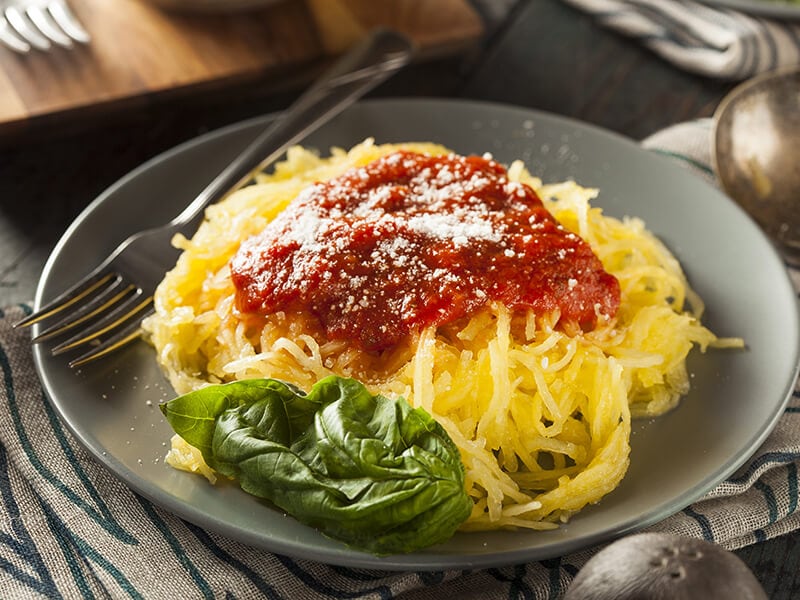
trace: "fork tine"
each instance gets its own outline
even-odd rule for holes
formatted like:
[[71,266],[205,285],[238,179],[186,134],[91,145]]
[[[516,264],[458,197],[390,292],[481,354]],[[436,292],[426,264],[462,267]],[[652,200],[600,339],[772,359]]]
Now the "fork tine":
[[[72,369],[78,367],[109,354],[140,337],[142,332],[140,324],[141,319],[137,319],[130,323],[113,336],[79,357],[70,361],[68,364]],[[142,315],[142,319],[154,313],[154,309],[152,307]]]
[[[74,336],[52,348],[51,354],[58,355],[95,340],[101,336],[114,330],[136,316],[149,306],[153,300],[152,295],[141,300],[141,296],[135,294],[88,328],[83,330]],[[141,301],[137,304],[133,305],[137,299]],[[135,321],[140,322],[141,318]]]
[[136,287],[133,283],[123,287],[125,283],[122,278],[115,278],[109,286],[101,291],[92,299],[75,311],[70,313],[31,339],[31,343],[38,343],[55,337],[106,312],[136,291]]
[[80,43],[86,44],[91,41],[91,36],[73,13],[67,3],[62,0],[56,0],[48,4],[47,10],[58,25],[71,39]]
[[31,23],[24,13],[17,6],[10,6],[5,11],[6,18],[11,27],[26,41],[36,48],[42,50],[49,50],[52,45],[49,40],[40,33]]
[[35,5],[30,7],[25,11],[30,20],[47,39],[61,46],[68,48],[73,46],[73,41],[56,23],[49,12],[45,8]]
[[52,300],[35,312],[14,324],[14,327],[23,327],[32,325],[58,313],[78,302],[82,301],[117,275],[110,272],[104,272],[98,269],[96,273],[84,278]]
[[27,54],[31,49],[31,45],[22,39],[15,32],[4,16],[0,16],[0,42],[1,42],[11,49],[20,53]]

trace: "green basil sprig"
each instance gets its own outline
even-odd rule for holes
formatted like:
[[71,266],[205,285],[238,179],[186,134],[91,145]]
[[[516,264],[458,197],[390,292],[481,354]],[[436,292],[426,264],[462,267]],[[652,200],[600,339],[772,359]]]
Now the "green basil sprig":
[[353,547],[381,555],[410,552],[447,540],[470,514],[473,503],[465,492],[463,467],[458,449],[442,427],[425,410],[412,408],[403,398],[392,400],[379,395],[373,396],[359,381],[330,376],[314,385],[307,395],[288,383],[272,379],[256,379],[209,386],[179,397],[160,406],[175,432],[201,452],[207,464],[218,473],[237,480],[246,492],[268,500],[301,521]]

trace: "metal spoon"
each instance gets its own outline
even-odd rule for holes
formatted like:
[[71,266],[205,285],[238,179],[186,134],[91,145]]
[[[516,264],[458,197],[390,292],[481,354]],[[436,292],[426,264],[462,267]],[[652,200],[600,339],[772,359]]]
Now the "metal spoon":
[[800,266],[800,70],[791,69],[771,72],[756,77],[738,86],[723,99],[714,115],[714,128],[713,157],[716,174],[724,191],[748,212],[773,240],[789,263]]

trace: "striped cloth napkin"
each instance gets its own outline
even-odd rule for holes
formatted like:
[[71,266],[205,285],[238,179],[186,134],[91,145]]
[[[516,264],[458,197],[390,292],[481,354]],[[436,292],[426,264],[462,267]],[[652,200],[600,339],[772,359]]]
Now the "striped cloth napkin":
[[[687,71],[724,80],[738,81],[776,68],[800,65],[800,19],[794,22],[778,18],[761,18],[736,11],[713,7],[690,0],[564,0],[567,4],[592,15],[604,26],[636,39],[666,60]],[[751,0],[765,5],[775,0]]]
[[[271,600],[368,599],[476,599],[557,598],[564,593],[572,579],[597,548],[550,560],[482,570],[417,573],[342,568],[258,550],[197,527],[149,503],[94,461],[65,429],[45,399],[33,367],[28,333],[11,327],[30,308],[16,305],[0,313],[0,515],[0,598],[266,598]],[[696,503],[650,529],[716,541],[731,550],[799,529],[798,470],[800,463],[800,389],[796,389],[787,410],[763,446],[738,472]],[[645,141],[645,147],[670,155],[706,177],[709,173],[707,152],[708,122],[702,121],[671,128]],[[800,290],[800,270],[792,273]]]

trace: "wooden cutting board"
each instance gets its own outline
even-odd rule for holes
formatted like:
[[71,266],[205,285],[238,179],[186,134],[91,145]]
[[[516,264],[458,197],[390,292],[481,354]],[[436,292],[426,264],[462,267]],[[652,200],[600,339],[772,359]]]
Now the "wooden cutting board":
[[454,52],[473,44],[483,33],[482,21],[466,0],[282,0],[259,10],[237,14],[189,14],[165,11],[144,0],[70,0],[70,7],[92,36],[90,44],[67,49],[56,47],[47,52],[33,50],[22,56],[0,45],[0,133],[80,115],[135,106],[137,102],[149,101],[167,93],[195,93],[236,83],[258,81],[260,86],[274,80],[276,87],[299,70],[336,55],[375,26],[383,26],[403,32],[417,43],[421,56]]

